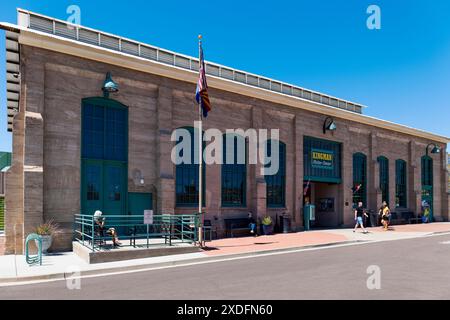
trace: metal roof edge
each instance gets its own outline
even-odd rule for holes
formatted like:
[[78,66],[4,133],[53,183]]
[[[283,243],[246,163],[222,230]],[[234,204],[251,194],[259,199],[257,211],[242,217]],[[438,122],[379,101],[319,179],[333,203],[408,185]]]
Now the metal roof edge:
[[[268,99],[267,96],[282,97],[284,102],[274,101],[274,102],[314,112],[333,116],[352,121],[379,127],[386,129],[443,143],[450,143],[450,138],[440,135],[435,134],[422,130],[389,121],[339,108],[334,107],[298,97],[246,84],[209,75],[208,77],[215,80],[214,83],[228,84],[228,86],[245,87],[249,90],[263,92],[264,94],[259,96],[260,99],[272,101],[278,99]],[[83,48],[94,49],[112,55],[118,56],[121,58],[139,60],[148,64],[158,65],[162,69],[171,69],[175,72],[179,72],[192,74],[196,74],[195,71],[161,63],[157,61],[149,60],[122,52],[96,46],[66,38],[8,23],[0,22],[0,29],[11,30],[39,35],[55,41],[65,42]],[[316,106],[313,108],[307,108],[293,105],[287,100],[305,102],[311,106]],[[239,94],[249,95],[241,92],[236,92]],[[183,81],[191,82],[188,78]],[[151,73],[142,69],[141,71]],[[167,75],[169,78],[174,76]],[[124,68],[131,68],[126,66]]]

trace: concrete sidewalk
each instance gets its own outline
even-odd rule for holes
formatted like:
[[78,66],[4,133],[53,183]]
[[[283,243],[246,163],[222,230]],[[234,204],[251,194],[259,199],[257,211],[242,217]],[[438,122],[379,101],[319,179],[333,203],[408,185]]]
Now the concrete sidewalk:
[[388,241],[422,237],[436,234],[450,232],[450,223],[434,223],[430,224],[406,225],[394,226],[388,231],[384,231],[380,228],[368,228],[369,233],[365,234],[361,233],[361,228],[355,234],[352,229],[338,229],[322,230],[265,236],[220,239],[208,242],[206,250],[200,252],[122,261],[93,264],[87,263],[71,252],[46,255],[43,259],[43,265],[28,266],[23,255],[10,255],[0,256],[0,285],[18,284],[20,282],[56,279],[64,279],[76,272],[80,272],[82,276],[97,275],[116,272],[135,271],[153,268],[161,268],[193,263],[199,263],[224,259],[245,257],[269,253],[328,246],[335,244],[354,244],[363,242]]

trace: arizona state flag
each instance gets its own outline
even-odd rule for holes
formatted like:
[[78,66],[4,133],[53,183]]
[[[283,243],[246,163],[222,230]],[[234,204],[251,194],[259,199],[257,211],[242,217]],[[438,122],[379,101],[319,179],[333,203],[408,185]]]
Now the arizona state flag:
[[208,112],[211,111],[211,105],[208,94],[207,89],[208,89],[207,84],[205,70],[205,65],[203,55],[203,50],[200,42],[200,46],[199,50],[200,54],[199,73],[199,77],[196,90],[196,99],[197,103],[201,105],[203,117],[207,117]]

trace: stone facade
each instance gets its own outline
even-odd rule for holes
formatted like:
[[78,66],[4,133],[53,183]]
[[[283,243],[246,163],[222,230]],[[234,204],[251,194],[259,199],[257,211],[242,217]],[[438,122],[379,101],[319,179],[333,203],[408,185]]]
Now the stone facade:
[[[173,129],[184,126],[192,126],[197,117],[196,106],[193,99],[195,84],[171,79],[36,48],[21,45],[21,94],[20,109],[14,120],[13,143],[13,164],[7,175],[6,194],[6,253],[22,253],[24,238],[40,222],[53,218],[62,226],[62,232],[57,236],[53,250],[71,249],[73,215],[80,212],[80,176],[81,100],[87,97],[101,96],[101,87],[106,73],[110,70],[121,91],[110,96],[129,108],[128,192],[153,192],[154,208],[159,213],[192,213],[193,208],[177,208],[175,202],[175,167],[169,158],[174,143],[169,140]],[[303,199],[303,139],[304,135],[336,141],[342,143],[342,182],[327,189],[326,195],[318,189],[318,196],[331,196],[335,198],[335,211],[327,221],[336,226],[347,226],[353,224],[353,214],[351,209],[353,180],[352,155],[358,151],[367,155],[367,188],[368,206],[374,209],[382,202],[379,186],[377,157],[382,155],[390,159],[390,199],[395,199],[395,159],[402,159],[407,162],[408,210],[416,212],[420,210],[421,194],[421,181],[420,160],[428,143],[433,142],[445,150],[445,144],[349,121],[344,118],[335,118],[337,130],[323,134],[322,129],[325,115],[211,88],[209,94],[214,108],[203,125],[204,129],[257,128],[280,128],[280,139],[287,145],[286,170],[286,207],[277,209],[266,208],[266,188],[264,177],[260,175],[260,165],[247,165],[247,206],[243,208],[225,208],[221,206],[221,165],[211,165],[206,167],[206,219],[210,219],[222,236],[224,227],[223,218],[246,216],[250,210],[260,217],[269,214],[274,216],[286,211],[291,217],[293,230],[301,230],[303,225],[302,213]],[[432,155],[434,162],[434,215],[437,220],[448,220],[448,202],[445,151],[440,155]],[[138,169],[146,180],[143,186],[136,181],[133,174]]]

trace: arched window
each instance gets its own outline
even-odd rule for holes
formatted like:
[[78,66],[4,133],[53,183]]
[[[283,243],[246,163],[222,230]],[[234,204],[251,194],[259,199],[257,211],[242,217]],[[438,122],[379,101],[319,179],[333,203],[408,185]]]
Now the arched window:
[[396,207],[402,208],[406,208],[407,206],[407,176],[406,161],[399,159],[398,159],[395,166],[396,168]]
[[422,182],[422,186],[433,186],[433,161],[431,157],[427,156],[423,156],[421,160],[421,170]]
[[433,206],[433,159],[429,156],[423,156],[421,159],[421,173],[422,195],[422,201],[424,201],[429,205],[432,210]]
[[223,207],[241,207],[246,206],[246,180],[247,176],[246,165],[246,146],[244,137],[233,134],[223,135],[223,161],[221,173],[221,203]]
[[[187,161],[176,165],[176,205],[180,207],[193,207],[198,206],[199,198],[199,160],[195,161],[198,157],[198,150],[195,149],[195,143],[199,143],[196,140],[195,130],[193,127],[184,127],[179,129],[185,129],[189,132],[190,146],[190,159]],[[203,163],[202,170],[202,203],[205,204],[205,198],[204,196],[206,187],[205,182],[205,166]],[[184,140],[181,134],[176,141],[177,145]],[[179,156],[183,158],[183,152],[181,149]],[[203,151],[205,146],[203,142]]]
[[113,99],[99,98],[87,98],[82,100],[81,161],[81,206],[83,214],[92,214],[97,210],[101,210],[108,214],[126,214],[127,180],[128,138],[128,108]]
[[358,202],[362,202],[364,207],[366,205],[366,196],[367,174],[367,170],[366,166],[367,162],[366,156],[362,153],[355,153],[353,156],[353,204],[356,208]]
[[[286,178],[286,144],[280,141],[279,144],[279,167],[278,172],[272,175],[265,175],[266,187],[267,207],[285,207],[285,200]],[[267,140],[267,151],[269,158],[271,155],[271,140]]]
[[377,160],[378,160],[379,166],[379,186],[381,190],[382,196],[382,201],[387,201],[385,202],[389,204],[389,161],[386,157],[382,156],[379,156]]

